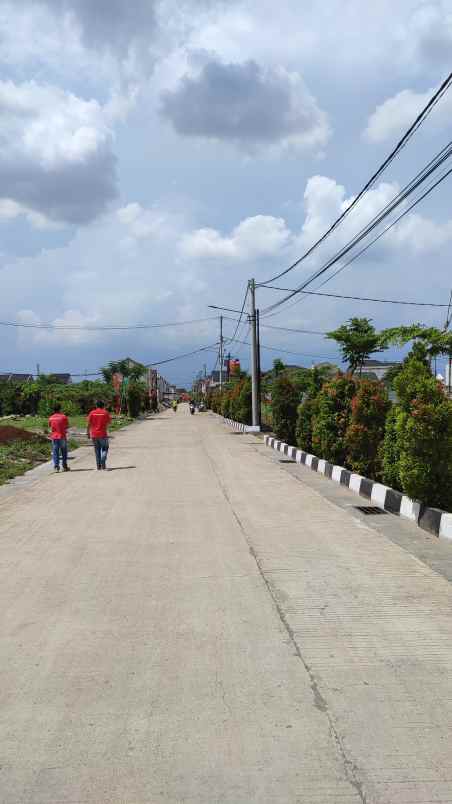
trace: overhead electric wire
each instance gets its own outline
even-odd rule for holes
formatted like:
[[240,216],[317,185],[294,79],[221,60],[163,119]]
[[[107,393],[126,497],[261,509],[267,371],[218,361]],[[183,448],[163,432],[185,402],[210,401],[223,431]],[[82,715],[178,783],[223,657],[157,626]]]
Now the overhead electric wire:
[[[402,300],[384,299],[369,297],[364,297],[347,295],[304,290],[302,295],[310,295],[314,296],[335,298],[340,299],[353,300],[391,304],[438,308],[449,308],[448,304],[435,303],[431,302],[419,302]],[[265,286],[273,289],[286,292],[291,292],[295,289],[270,286]],[[285,329],[280,327],[271,327],[277,329]],[[319,334],[313,332],[309,334]],[[271,325],[264,325],[268,327]]]
[[199,353],[210,350],[217,347],[219,343],[213,343],[199,348],[190,352],[175,356],[167,359],[146,364],[144,365],[148,368],[151,368],[157,366],[163,365],[181,359],[192,356]]
[[[315,355],[302,353],[293,351],[278,347],[261,344],[259,348],[263,349],[283,353],[302,357],[319,359],[328,360],[336,360],[338,356],[334,357],[322,355]],[[248,341],[237,341],[244,345],[249,346],[251,345]]]
[[273,277],[258,284],[258,286],[266,285],[275,281],[293,270],[303,261],[312,254],[315,249],[324,242],[356,206],[398,155],[431,112],[436,105],[452,84],[452,73],[450,73],[437,90],[416,118],[392,151],[377,170],[370,178],[352,202],[339,216],[322,236],[299,258],[287,268]]
[[235,341],[237,334],[243,318],[246,303],[248,296],[249,290],[249,286],[247,286],[246,292],[243,301],[236,328],[232,337],[230,340],[231,343]]
[[[434,166],[421,172],[417,181],[409,183],[395,198],[392,202],[373,218],[371,222],[349,241],[345,246],[309,277],[297,288],[290,292],[288,296],[263,310],[261,314],[267,314],[276,309],[296,295],[302,292],[310,284],[322,275],[338,262],[377,227],[381,222],[413,193],[434,172],[452,155],[452,141],[449,145],[447,153],[442,155]],[[329,281],[353,262],[392,228],[451,174],[452,168],[448,168],[445,172],[428,187],[411,205],[359,251],[349,261],[343,265],[330,277],[325,281]],[[432,165],[434,160],[428,164]]]
[[[270,329],[296,333],[300,334],[321,335],[325,335],[326,333],[322,331],[316,331],[304,329],[300,329],[283,327],[274,326],[260,323],[260,326]],[[233,321],[237,319],[229,318],[229,320]],[[283,289],[287,291],[291,289]]]
[[38,324],[0,321],[0,326],[18,328],[46,329],[53,330],[97,331],[114,331],[141,330],[159,328],[167,328],[188,325],[210,321],[217,320],[219,316],[209,316],[211,317],[187,321],[150,324],[122,325],[108,325],[102,326],[86,325],[57,325],[48,323]]

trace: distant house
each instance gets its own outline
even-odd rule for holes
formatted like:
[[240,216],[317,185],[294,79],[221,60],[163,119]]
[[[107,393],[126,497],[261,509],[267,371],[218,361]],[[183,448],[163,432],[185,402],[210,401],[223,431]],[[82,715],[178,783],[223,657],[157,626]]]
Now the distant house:
[[34,378],[32,374],[11,373],[9,374],[5,373],[0,375],[0,383],[6,383],[8,382],[16,384],[22,384],[28,382],[32,382]]
[[55,373],[49,375],[49,379],[56,384],[62,384],[67,385],[72,383],[71,373]]
[[372,359],[368,359],[363,362],[362,371],[363,373],[373,375],[379,380],[383,380],[389,370],[397,367],[401,365],[398,361],[389,362]]

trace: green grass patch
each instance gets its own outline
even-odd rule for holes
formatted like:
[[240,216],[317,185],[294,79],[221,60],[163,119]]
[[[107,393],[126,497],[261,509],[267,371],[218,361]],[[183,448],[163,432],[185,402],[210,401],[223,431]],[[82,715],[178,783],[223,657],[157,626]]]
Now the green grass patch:
[[[46,435],[49,433],[48,422],[48,417],[44,416],[16,416],[12,417],[0,418],[0,425],[9,425],[42,435]],[[71,430],[75,430],[83,433],[86,432],[87,422],[87,417],[84,415],[70,415],[69,420]],[[110,428],[111,431],[116,431],[130,424],[134,420],[124,415],[114,416]]]
[[0,445],[0,485],[4,484],[15,477],[22,475],[35,466],[51,459],[51,443],[50,442],[35,440],[37,441],[16,441],[8,444]]

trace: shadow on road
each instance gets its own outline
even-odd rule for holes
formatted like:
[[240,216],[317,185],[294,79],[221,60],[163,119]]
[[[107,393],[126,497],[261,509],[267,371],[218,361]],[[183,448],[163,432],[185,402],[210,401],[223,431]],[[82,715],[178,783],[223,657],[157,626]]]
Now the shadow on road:
[[133,465],[129,466],[111,467],[108,467],[108,471],[116,471],[125,470],[136,469],[137,467]]

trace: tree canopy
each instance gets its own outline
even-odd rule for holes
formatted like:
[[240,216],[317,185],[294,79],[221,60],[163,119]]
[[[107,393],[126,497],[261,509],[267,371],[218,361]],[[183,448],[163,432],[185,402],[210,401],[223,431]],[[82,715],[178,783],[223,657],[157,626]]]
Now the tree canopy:
[[333,331],[328,332],[325,336],[329,339],[334,340],[339,344],[344,361],[348,364],[350,372],[353,374],[359,369],[360,374],[364,361],[372,354],[381,352],[388,348],[383,339],[380,333],[377,333],[372,323],[371,319],[352,317],[349,321]]

